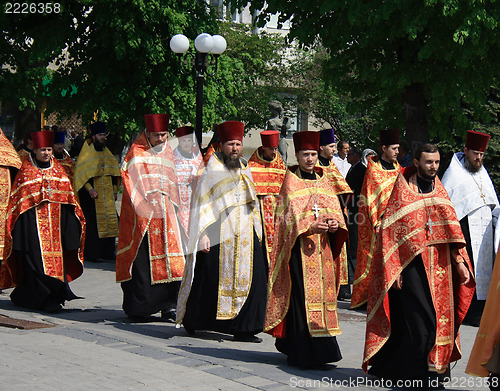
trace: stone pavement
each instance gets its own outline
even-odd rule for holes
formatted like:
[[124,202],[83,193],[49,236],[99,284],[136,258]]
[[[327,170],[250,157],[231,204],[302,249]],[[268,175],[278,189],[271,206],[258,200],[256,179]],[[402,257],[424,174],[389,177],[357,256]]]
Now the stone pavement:
[[[340,302],[340,318],[343,335],[337,338],[344,358],[328,370],[302,370],[287,366],[285,356],[276,351],[272,337],[261,334],[265,342],[259,344],[248,344],[232,341],[232,336],[198,331],[196,338],[189,337],[182,328],[176,329],[173,324],[160,322],[137,324],[129,323],[121,309],[122,295],[120,286],[114,282],[114,263],[87,263],[83,276],[70,284],[74,293],[85,298],[67,303],[64,311],[58,314],[47,314],[21,310],[13,306],[9,299],[10,290],[4,290],[0,295],[0,314],[11,318],[42,323],[53,327],[29,329],[0,327],[0,390],[125,390],[264,390],[277,391],[297,389],[322,389],[396,390],[400,388],[380,387],[374,378],[366,377],[360,368],[365,328],[363,313],[348,310],[348,303]],[[484,390],[483,379],[470,377],[463,372],[478,328],[465,326],[461,328],[463,357],[452,371],[453,380],[446,387],[452,390]]]

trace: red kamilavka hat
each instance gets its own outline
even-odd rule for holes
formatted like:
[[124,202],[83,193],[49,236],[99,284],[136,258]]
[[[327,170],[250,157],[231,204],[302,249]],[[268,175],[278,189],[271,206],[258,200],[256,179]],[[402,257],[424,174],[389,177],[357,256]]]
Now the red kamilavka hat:
[[302,131],[293,133],[293,139],[295,151],[296,153],[303,150],[311,150],[318,151],[320,138],[320,133],[315,131]]
[[278,147],[279,139],[279,131],[275,130],[265,130],[260,133],[261,140],[262,144],[263,147],[274,148]]
[[244,123],[237,121],[227,121],[218,125],[218,131],[221,143],[224,143],[228,141],[235,140],[242,141],[244,134]]
[[54,142],[54,132],[52,131],[37,131],[31,133],[31,137],[33,142],[33,150],[40,148],[51,147],[53,146]]
[[148,132],[168,132],[169,124],[170,114],[147,114],[145,116],[146,128]]
[[177,138],[192,134],[194,131],[194,127],[190,126],[184,126],[176,129],[176,134]]
[[484,152],[487,146],[488,142],[490,138],[490,135],[483,133],[471,130],[467,130],[466,141],[465,145],[468,149],[477,151]]
[[388,129],[380,130],[379,132],[380,144],[381,146],[386,145],[386,146],[400,143],[399,130],[398,128],[390,128],[392,129]]

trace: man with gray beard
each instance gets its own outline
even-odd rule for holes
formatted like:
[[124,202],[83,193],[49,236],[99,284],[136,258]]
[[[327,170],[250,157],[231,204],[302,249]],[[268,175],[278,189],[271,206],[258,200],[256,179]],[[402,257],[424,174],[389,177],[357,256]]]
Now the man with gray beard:
[[476,292],[464,323],[478,327],[487,295],[492,273],[494,261],[500,238],[500,226],[498,219],[500,212],[499,202],[492,182],[487,171],[483,165],[484,153],[490,136],[476,131],[468,130],[464,152],[455,153],[450,164],[443,177],[442,182],[446,189],[454,206],[466,240],[468,253],[473,265],[476,282]]

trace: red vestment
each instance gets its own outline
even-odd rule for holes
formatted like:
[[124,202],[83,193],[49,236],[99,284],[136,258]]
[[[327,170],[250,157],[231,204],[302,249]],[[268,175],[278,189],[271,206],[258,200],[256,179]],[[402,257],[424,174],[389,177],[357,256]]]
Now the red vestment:
[[351,309],[360,306],[367,302],[370,283],[373,255],[375,250],[376,240],[376,231],[386,207],[396,178],[401,168],[397,162],[395,170],[388,170],[384,169],[379,161],[376,162],[368,158],[368,163],[361,192],[359,199],[359,208],[357,217],[358,221],[358,243],[356,264],[351,303]]
[[[297,167],[292,167],[286,173],[278,201],[275,225],[275,238],[270,265],[267,308],[264,330],[279,338],[285,338],[285,319],[290,304],[291,284],[289,265],[292,250],[297,240],[301,241],[300,246],[304,279],[305,303],[309,332],[313,337],[334,336],[341,333],[337,315],[337,298],[340,280],[339,255],[342,247],[348,235],[338,198],[329,178],[323,174],[322,167],[315,167],[316,172],[322,174],[321,178],[315,181],[302,179],[294,173],[295,169],[299,172]],[[332,247],[328,233],[323,235],[310,233],[311,224],[316,221],[314,208],[315,202],[319,208],[319,220],[323,222],[327,218],[335,218],[339,223],[339,228],[335,235],[335,240]]]
[[132,145],[125,158],[121,175],[124,187],[120,217],[118,245],[116,263],[116,282],[130,281],[132,267],[140,245],[146,233],[148,233],[151,277],[152,284],[181,280],[184,269],[184,257],[177,213],[179,206],[179,194],[172,153],[168,141],[163,145],[161,151],[153,150],[144,131]]
[[62,165],[71,183],[73,183],[74,177],[74,165],[75,165],[74,161],[69,155],[66,151],[63,152],[64,156],[65,157],[61,159],[57,159],[60,165],[61,164]]
[[30,152],[25,149],[21,149],[17,152],[18,154],[18,155],[21,160],[21,162],[23,162],[29,157],[30,153]]
[[9,140],[6,138],[1,129],[0,130],[0,265],[4,257],[4,247],[7,210],[12,186],[10,168],[12,167],[18,169],[21,167],[21,161],[17,153]]
[[[5,243],[5,252],[7,271],[2,274],[3,279],[1,288],[6,288],[20,282],[22,277],[21,262],[12,250],[13,241],[12,232],[18,218],[31,208],[35,208],[42,259],[45,274],[63,281],[65,280],[64,271],[68,282],[72,281],[81,275],[83,271],[83,256],[85,233],[85,221],[83,213],[75,197],[72,186],[63,168],[53,157],[50,168],[40,169],[33,164],[31,156],[23,162],[13,184],[7,215]],[[79,252],[63,252],[63,245],[61,241],[61,207],[64,204],[72,205],[81,227]]]
[[[409,180],[400,172],[396,181],[391,196],[386,205],[383,220],[377,230],[377,245],[371,265],[371,275],[368,300],[367,321],[363,368],[366,371],[371,359],[387,341],[391,333],[391,316],[389,308],[389,290],[402,271],[420,254],[425,270],[436,315],[436,341],[427,357],[428,370],[444,374],[450,362],[458,360],[461,356],[458,329],[467,311],[473,296],[475,284],[472,276],[467,285],[459,285],[453,258],[463,259],[470,271],[472,270],[469,258],[465,249],[466,244],[455,211],[446,191],[438,178],[434,179],[434,191],[425,194],[419,193],[415,175],[410,176]],[[408,175],[415,171],[415,167],[410,167],[403,172]],[[450,251],[450,244],[454,245],[456,250]],[[432,220],[432,225],[427,224]]]
[[271,161],[266,160],[262,158],[262,147],[259,147],[252,155],[248,162],[252,173],[252,177],[259,200],[261,209],[264,232],[266,240],[267,259],[270,259],[274,240],[274,222],[277,198],[279,194],[286,172],[286,166],[279,154]]

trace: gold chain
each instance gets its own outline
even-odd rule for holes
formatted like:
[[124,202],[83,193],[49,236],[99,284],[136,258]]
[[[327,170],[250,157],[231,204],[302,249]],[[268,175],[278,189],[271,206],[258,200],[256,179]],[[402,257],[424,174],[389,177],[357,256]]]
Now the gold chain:
[[[316,197],[318,193],[318,180],[316,179],[315,180],[316,196],[315,196],[310,188],[307,184],[306,179],[302,178],[302,176],[299,167],[299,176],[303,181],[308,190],[311,195],[312,199],[314,202],[312,210],[314,210],[315,214],[315,217],[318,218],[319,216],[318,211],[319,211],[318,207],[317,198]],[[316,178],[316,174],[313,170],[315,177]]]
[[416,179],[416,182],[419,193],[421,193],[423,202],[424,202],[424,205],[428,218],[426,225],[428,227],[431,234],[433,233],[433,227],[434,223],[431,218],[431,212],[430,207],[431,209],[433,205],[435,205],[433,196],[434,188],[434,181],[432,181],[431,186],[432,186],[431,195],[431,204],[429,208],[427,205],[425,199],[424,194],[420,187],[418,183],[418,179]]
[[469,172],[472,178],[476,184],[479,189],[481,193],[481,195],[480,195],[483,200],[484,204],[486,204],[486,197],[483,191],[483,185],[481,173],[479,170],[479,174],[481,185],[479,185],[474,176]]

